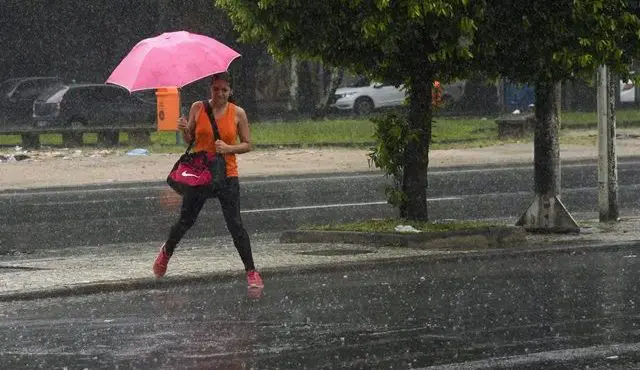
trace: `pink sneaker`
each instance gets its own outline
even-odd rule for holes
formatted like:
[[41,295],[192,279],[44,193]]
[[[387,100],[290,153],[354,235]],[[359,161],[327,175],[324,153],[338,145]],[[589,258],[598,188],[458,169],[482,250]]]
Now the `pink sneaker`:
[[153,267],[153,271],[156,277],[159,278],[163,277],[165,275],[170,257],[165,251],[163,244],[157,257],[154,262]]
[[248,287],[253,288],[263,288],[264,284],[260,275],[257,271],[253,270],[250,270],[246,272]]

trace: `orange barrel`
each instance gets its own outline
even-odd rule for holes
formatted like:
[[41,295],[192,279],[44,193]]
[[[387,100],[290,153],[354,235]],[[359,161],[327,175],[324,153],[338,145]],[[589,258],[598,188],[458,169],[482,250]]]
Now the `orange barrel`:
[[177,88],[160,88],[156,90],[157,104],[157,127],[158,131],[177,131],[177,122],[180,112],[180,100],[179,93]]

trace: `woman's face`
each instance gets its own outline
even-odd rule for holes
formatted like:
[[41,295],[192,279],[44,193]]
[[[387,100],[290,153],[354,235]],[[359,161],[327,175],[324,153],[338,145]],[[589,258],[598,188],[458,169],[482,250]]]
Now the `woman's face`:
[[211,93],[213,104],[219,104],[217,105],[223,104],[227,102],[231,93],[231,89],[229,83],[223,80],[215,80],[211,87]]

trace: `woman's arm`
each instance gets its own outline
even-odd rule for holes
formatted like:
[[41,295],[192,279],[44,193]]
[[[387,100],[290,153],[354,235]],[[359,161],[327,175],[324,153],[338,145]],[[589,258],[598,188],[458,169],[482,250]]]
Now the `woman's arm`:
[[250,129],[248,119],[245,110],[240,107],[236,107],[236,118],[240,143],[233,145],[227,144],[221,140],[217,140],[215,144],[217,152],[223,154],[230,154],[228,153],[240,154],[248,152],[252,150]]
[[191,106],[188,118],[186,125],[186,129],[182,130],[183,138],[184,142],[188,144],[195,136],[195,128],[197,116],[201,108],[201,102],[197,101],[199,102],[194,102]]

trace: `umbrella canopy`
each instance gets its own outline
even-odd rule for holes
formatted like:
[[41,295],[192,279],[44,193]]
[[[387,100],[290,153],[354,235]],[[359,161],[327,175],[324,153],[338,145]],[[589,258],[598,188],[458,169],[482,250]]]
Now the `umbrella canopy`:
[[226,71],[233,60],[240,56],[239,53],[213,38],[184,31],[166,33],[140,41],[119,64],[112,73],[106,82],[124,87],[131,92],[141,90],[174,87],[180,88],[190,83],[214,74]]

